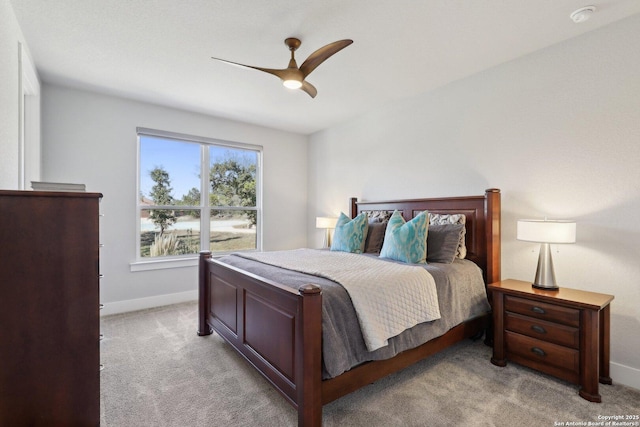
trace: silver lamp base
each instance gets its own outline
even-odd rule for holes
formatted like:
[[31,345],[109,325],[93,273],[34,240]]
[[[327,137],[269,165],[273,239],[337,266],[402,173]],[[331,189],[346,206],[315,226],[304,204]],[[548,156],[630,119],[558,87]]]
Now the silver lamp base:
[[323,248],[330,248],[332,243],[331,240],[331,230],[328,228],[327,227],[325,234],[323,242]]
[[540,249],[539,257],[535,279],[532,285],[535,288],[549,290],[558,290],[559,286],[557,285],[554,270],[550,247],[549,243],[542,243]]

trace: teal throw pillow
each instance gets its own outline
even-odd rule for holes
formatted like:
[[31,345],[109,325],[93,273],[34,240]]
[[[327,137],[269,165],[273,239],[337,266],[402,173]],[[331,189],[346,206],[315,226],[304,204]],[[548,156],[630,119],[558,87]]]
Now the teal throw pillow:
[[395,211],[388,222],[383,245],[380,255],[381,258],[387,258],[408,263],[426,263],[427,250],[426,249],[428,228],[429,224],[429,217],[426,211],[422,212],[410,221],[406,223],[400,212]]
[[331,251],[339,251],[355,253],[363,253],[365,241],[368,229],[368,220],[367,215],[363,213],[352,219],[343,213],[341,213],[336,224],[333,240],[331,246]]

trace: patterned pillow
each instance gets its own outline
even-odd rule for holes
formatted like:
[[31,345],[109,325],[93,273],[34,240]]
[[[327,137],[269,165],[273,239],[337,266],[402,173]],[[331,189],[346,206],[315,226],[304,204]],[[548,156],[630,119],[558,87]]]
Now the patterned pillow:
[[[466,218],[464,214],[437,214],[429,213],[430,221],[430,225],[455,224],[466,224]],[[460,239],[457,250],[456,257],[462,259],[466,257],[467,252],[465,243],[466,229],[464,226],[460,235]]]
[[394,211],[378,210],[373,210],[371,211],[365,211],[368,217],[369,221],[369,223],[376,222],[385,222],[389,220],[393,212]]
[[392,259],[408,263],[426,263],[426,245],[429,222],[427,212],[422,212],[410,221],[406,222],[400,213],[395,211],[388,222],[380,257]]
[[357,253],[363,253],[365,241],[367,235],[368,227],[367,215],[362,213],[352,220],[345,214],[341,213],[336,224],[334,235],[331,247],[331,251],[339,251]]

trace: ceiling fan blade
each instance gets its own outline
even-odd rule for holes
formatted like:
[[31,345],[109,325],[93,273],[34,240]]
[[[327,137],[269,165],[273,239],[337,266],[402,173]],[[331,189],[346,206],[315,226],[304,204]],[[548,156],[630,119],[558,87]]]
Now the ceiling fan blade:
[[280,79],[284,79],[287,74],[287,69],[272,69],[253,66],[238,63],[222,59],[221,58],[211,57],[212,59],[223,62],[228,64],[245,68],[253,69],[271,74],[276,76],[280,78]]
[[306,81],[303,81],[300,89],[307,93],[308,94],[314,99],[317,94],[317,89],[311,84]]
[[300,67],[300,70],[305,78],[307,76],[313,71],[323,62],[330,57],[341,50],[353,43],[354,41],[347,39],[334,42],[322,47],[311,54]]

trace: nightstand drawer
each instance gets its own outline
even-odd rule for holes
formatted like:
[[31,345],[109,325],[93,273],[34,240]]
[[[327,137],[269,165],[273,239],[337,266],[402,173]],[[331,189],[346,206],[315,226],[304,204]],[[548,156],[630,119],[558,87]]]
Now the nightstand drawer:
[[561,306],[554,305],[507,295],[504,299],[505,310],[553,322],[561,323],[570,326],[579,327],[580,323],[580,310]]
[[505,329],[545,341],[577,349],[579,348],[579,328],[568,326],[514,313],[507,312],[505,315]]
[[512,332],[505,331],[506,348],[510,359],[522,364],[559,377],[572,382],[578,382],[579,378],[579,351]]

